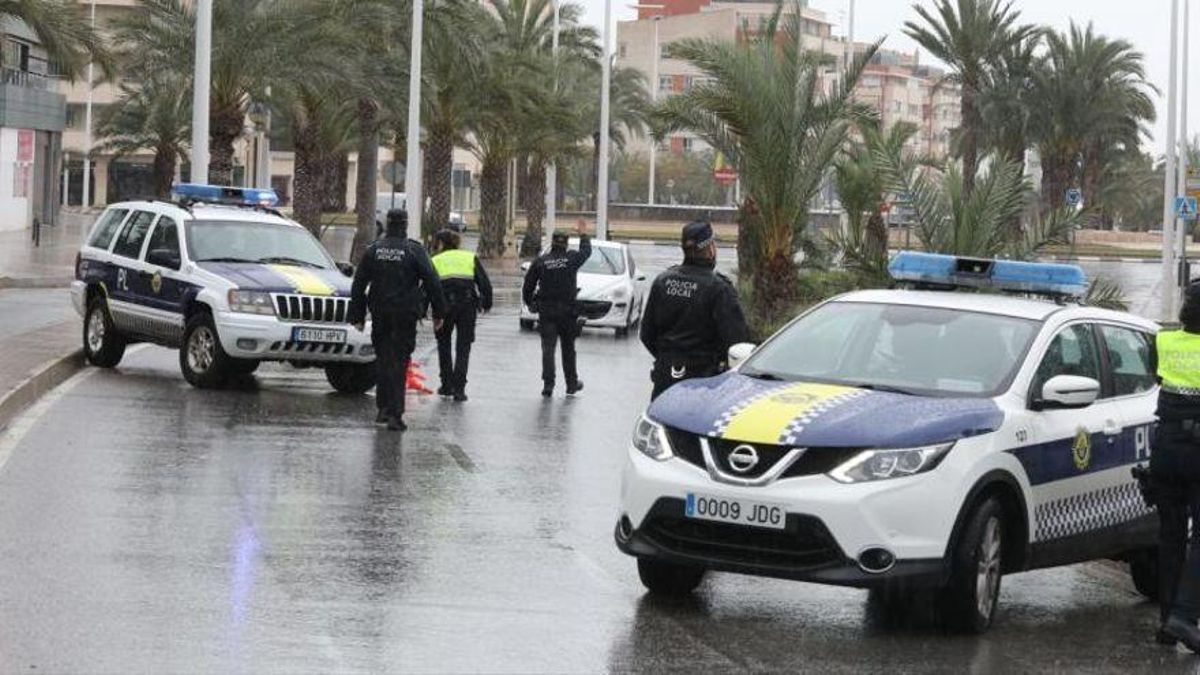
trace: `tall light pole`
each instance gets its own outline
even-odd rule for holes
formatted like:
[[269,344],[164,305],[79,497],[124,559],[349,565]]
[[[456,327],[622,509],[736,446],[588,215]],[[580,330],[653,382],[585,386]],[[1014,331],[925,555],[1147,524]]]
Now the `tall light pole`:
[[596,238],[602,240],[608,239],[608,177],[610,142],[610,96],[612,63],[611,34],[611,0],[605,0],[602,57],[602,83],[599,131],[600,136],[598,177],[596,205],[597,216],[596,229]]
[[[664,4],[636,4],[629,7],[640,10],[657,10],[661,13],[652,16],[653,28],[651,70],[650,76],[651,102],[657,104],[659,85],[659,65],[661,54],[659,35],[659,23],[663,16],[660,11],[666,8]],[[648,205],[654,206],[655,200],[657,142],[651,137],[649,150]]]
[[845,72],[849,73],[856,52],[854,42],[855,0],[849,0],[848,28],[847,31],[847,49],[845,61]]
[[[546,181],[546,193],[545,216],[548,227],[547,238],[552,237],[556,227],[557,211],[557,171],[556,162],[551,161],[547,166]],[[560,8],[558,0],[553,0],[553,22],[552,55],[554,60],[555,76],[555,90],[557,93],[558,83],[558,61],[560,18]]]
[[[88,90],[85,108],[85,132],[84,136],[82,201],[81,207],[85,209],[91,205],[90,174],[91,170],[91,164],[90,155],[93,143],[93,126],[92,121],[94,80],[94,62],[89,60],[86,73]],[[90,1],[90,22],[93,33],[95,29],[95,15],[96,9],[95,0]]]
[[409,222],[420,228],[422,223],[423,205],[422,178],[420,168],[421,155],[419,142],[420,132],[421,80],[422,65],[423,0],[413,0],[408,112],[406,139],[406,174],[405,178],[406,206]]
[[[1177,195],[1186,197],[1189,174],[1188,102],[1188,74],[1190,17],[1190,0],[1184,0],[1183,8],[1181,70],[1179,157],[1177,172]],[[1190,221],[1182,219],[1177,224],[1177,249],[1178,261],[1177,288],[1184,288],[1189,279],[1185,269],[1187,258],[1187,235],[1190,229]],[[1182,294],[1177,292],[1176,299],[1181,298]]]
[[1167,108],[1168,120],[1166,139],[1166,163],[1164,181],[1164,196],[1162,234],[1161,298],[1162,302],[1161,310],[1164,321],[1172,321],[1176,319],[1175,301],[1177,288],[1175,259],[1175,234],[1174,193],[1177,188],[1176,181],[1176,116],[1178,111],[1177,96],[1178,18],[1178,0],[1172,0],[1170,27],[1170,59]]
[[210,156],[209,151],[209,118],[211,78],[212,24],[212,0],[196,0],[195,56],[193,86],[191,169],[190,181],[196,183],[208,182]]

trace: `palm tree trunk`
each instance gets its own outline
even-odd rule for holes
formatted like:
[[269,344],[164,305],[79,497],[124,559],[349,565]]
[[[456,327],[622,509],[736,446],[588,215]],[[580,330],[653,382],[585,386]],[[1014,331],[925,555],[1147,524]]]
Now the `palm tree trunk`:
[[547,163],[543,158],[535,157],[531,161],[527,177],[526,198],[524,206],[527,218],[527,226],[521,243],[519,255],[523,257],[536,257],[540,251],[543,236],[546,200],[546,187]]
[[173,148],[165,147],[156,148],[153,163],[153,181],[156,198],[164,200],[169,199],[172,185],[174,181],[175,166],[177,161],[177,153]]
[[886,224],[880,211],[876,208],[868,218],[865,229],[865,248],[868,255],[873,264],[880,263],[879,270],[886,270],[888,250],[888,236]]
[[313,132],[310,128],[300,128],[293,133],[293,141],[295,162],[294,175],[293,218],[315,235],[319,236],[321,209],[322,211],[323,171]]
[[356,217],[356,231],[350,260],[358,261],[367,245],[374,240],[376,232],[376,221],[375,208],[378,172],[379,138],[378,106],[376,101],[368,98],[361,98],[358,103],[358,124],[360,136],[358,151],[358,166],[355,189]]
[[[424,150],[424,191],[430,205],[427,222],[432,223],[434,227],[442,227],[449,223],[451,208],[451,181],[453,169],[453,154],[454,146],[453,135],[442,129],[430,128]],[[422,231],[423,235],[427,238],[433,233]]]
[[[210,184],[228,186],[233,185],[234,151],[234,142],[243,133],[244,113],[240,105],[214,108],[210,115],[210,165],[207,180]],[[193,177],[194,182],[203,182],[196,177]]]
[[324,157],[322,165],[323,198],[322,203],[322,213],[344,213],[346,209],[346,195],[348,186],[349,158],[346,152],[330,153],[326,150],[321,152]]
[[481,196],[481,237],[477,252],[481,258],[497,258],[503,255],[505,248],[504,236],[507,228],[506,215],[507,180],[506,169],[507,161],[502,157],[486,157],[482,165],[480,182]]
[[973,83],[964,82],[962,91],[960,107],[962,126],[961,147],[963,167],[964,191],[964,198],[969,196],[973,190],[978,169],[978,144],[979,118],[976,100],[976,90]]

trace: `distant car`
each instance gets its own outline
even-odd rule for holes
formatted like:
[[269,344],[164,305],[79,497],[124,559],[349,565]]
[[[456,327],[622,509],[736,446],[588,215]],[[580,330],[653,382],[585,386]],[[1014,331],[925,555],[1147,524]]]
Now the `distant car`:
[[[587,327],[615,329],[617,336],[624,336],[641,322],[644,311],[646,291],[646,276],[637,270],[635,261],[627,245],[619,242],[592,240],[593,253],[578,273],[579,292],[577,298],[582,320]],[[536,327],[538,316],[522,303],[520,321],[521,329],[532,330]],[[580,239],[571,237],[569,247],[578,249]],[[524,263],[521,270],[528,270],[530,264]]]
[[[400,192],[383,192],[377,193],[375,210],[377,230],[381,234],[385,226],[387,212],[392,209],[407,209],[407,200],[406,193]],[[460,232],[465,229],[465,221],[461,213],[452,211],[449,218],[451,228]],[[426,205],[428,209],[428,199]]]
[[84,318],[83,341],[85,355],[91,364],[109,368],[119,365],[128,343],[149,342],[180,350],[179,363],[186,381],[197,387],[220,387],[231,375],[252,373],[263,360],[324,367],[329,384],[342,393],[363,393],[373,386],[374,351],[367,331],[357,332],[346,321],[351,289],[350,266],[337,264],[321,244],[305,228],[268,208],[277,201],[273,191],[182,184],[174,189],[179,202],[136,201],[111,204],[97,220],[77,257],[76,277],[71,286],[73,305]]

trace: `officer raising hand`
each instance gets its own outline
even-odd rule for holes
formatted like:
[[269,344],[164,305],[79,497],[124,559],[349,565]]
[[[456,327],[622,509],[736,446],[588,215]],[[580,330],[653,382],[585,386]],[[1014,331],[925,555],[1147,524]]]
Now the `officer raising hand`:
[[576,361],[575,340],[580,331],[576,301],[578,286],[577,272],[591,255],[592,249],[584,221],[578,220],[576,230],[580,238],[579,251],[568,251],[569,239],[566,232],[556,231],[552,235],[550,251],[538,257],[528,269],[521,292],[525,305],[538,314],[542,348],[542,361],[543,397],[551,397],[555,386],[555,346],[561,340],[562,364],[568,396],[573,396],[584,388],[578,376]]
[[385,236],[368,246],[355,273],[347,319],[358,330],[362,332],[368,308],[372,317],[371,339],[375,350],[377,383],[376,400],[379,412],[376,423],[386,424],[389,430],[406,430],[403,420],[407,369],[416,341],[416,327],[422,313],[423,298],[428,297],[431,304],[435,330],[440,329],[447,309],[440,280],[424,248],[420,243],[406,238],[407,212],[397,209],[388,212]]
[[750,335],[736,290],[729,280],[715,270],[717,250],[714,230],[708,222],[698,221],[685,225],[680,236],[685,262],[659,275],[652,284],[640,333],[640,339],[656,360],[651,375],[653,386],[652,400],[675,383],[685,379],[714,376],[725,370],[728,348],[735,344],[748,341]]

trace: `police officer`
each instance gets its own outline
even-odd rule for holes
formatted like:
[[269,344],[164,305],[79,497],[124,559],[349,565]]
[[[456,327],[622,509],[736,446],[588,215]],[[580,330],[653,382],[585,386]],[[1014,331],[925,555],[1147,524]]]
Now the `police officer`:
[[[471,345],[474,340],[477,312],[489,312],[493,303],[492,286],[484,268],[474,253],[460,249],[461,236],[451,229],[441,229],[435,235],[436,254],[431,260],[440,278],[447,304],[447,310],[441,329],[436,332],[437,339],[441,385],[438,391],[439,395],[452,398],[458,402],[467,402],[465,390]],[[457,334],[456,344],[452,342]]]
[[438,276],[423,246],[415,241],[407,239],[407,212],[396,209],[388,212],[385,236],[368,246],[356,271],[352,287],[352,295],[347,319],[358,330],[362,332],[368,308],[372,317],[372,340],[376,358],[378,423],[386,423],[389,430],[402,431],[407,428],[403,421],[407,369],[411,355],[415,348],[416,326],[422,311],[423,298],[427,297],[432,305],[435,329],[439,329],[446,312],[446,303]]
[[[1187,290],[1180,316],[1182,330],[1162,331],[1157,336],[1158,377],[1161,383],[1157,409],[1158,423],[1150,464],[1151,478],[1160,521],[1159,558],[1159,598],[1162,623],[1157,637],[1159,642],[1169,644],[1180,641],[1194,652],[1200,653],[1200,631],[1196,624],[1200,611],[1200,283],[1193,282]],[[1188,536],[1189,515],[1193,523],[1190,542]]]
[[653,283],[640,333],[641,341],[655,358],[651,377],[653,384],[652,400],[675,383],[685,379],[713,376],[725,370],[728,350],[732,345],[748,341],[750,334],[736,290],[730,280],[715,270],[717,250],[714,231],[709,222],[698,221],[685,225],[680,236],[685,262],[659,275]]
[[525,278],[522,291],[523,302],[538,315],[542,347],[542,363],[543,397],[551,397],[555,384],[555,344],[561,340],[562,365],[568,396],[573,396],[583,389],[583,383],[579,380],[576,361],[575,340],[580,331],[575,300],[578,291],[577,272],[591,255],[592,250],[584,222],[579,220],[576,228],[580,238],[579,251],[568,251],[569,238],[565,232],[557,231],[553,234],[550,251],[537,258],[530,267]]

